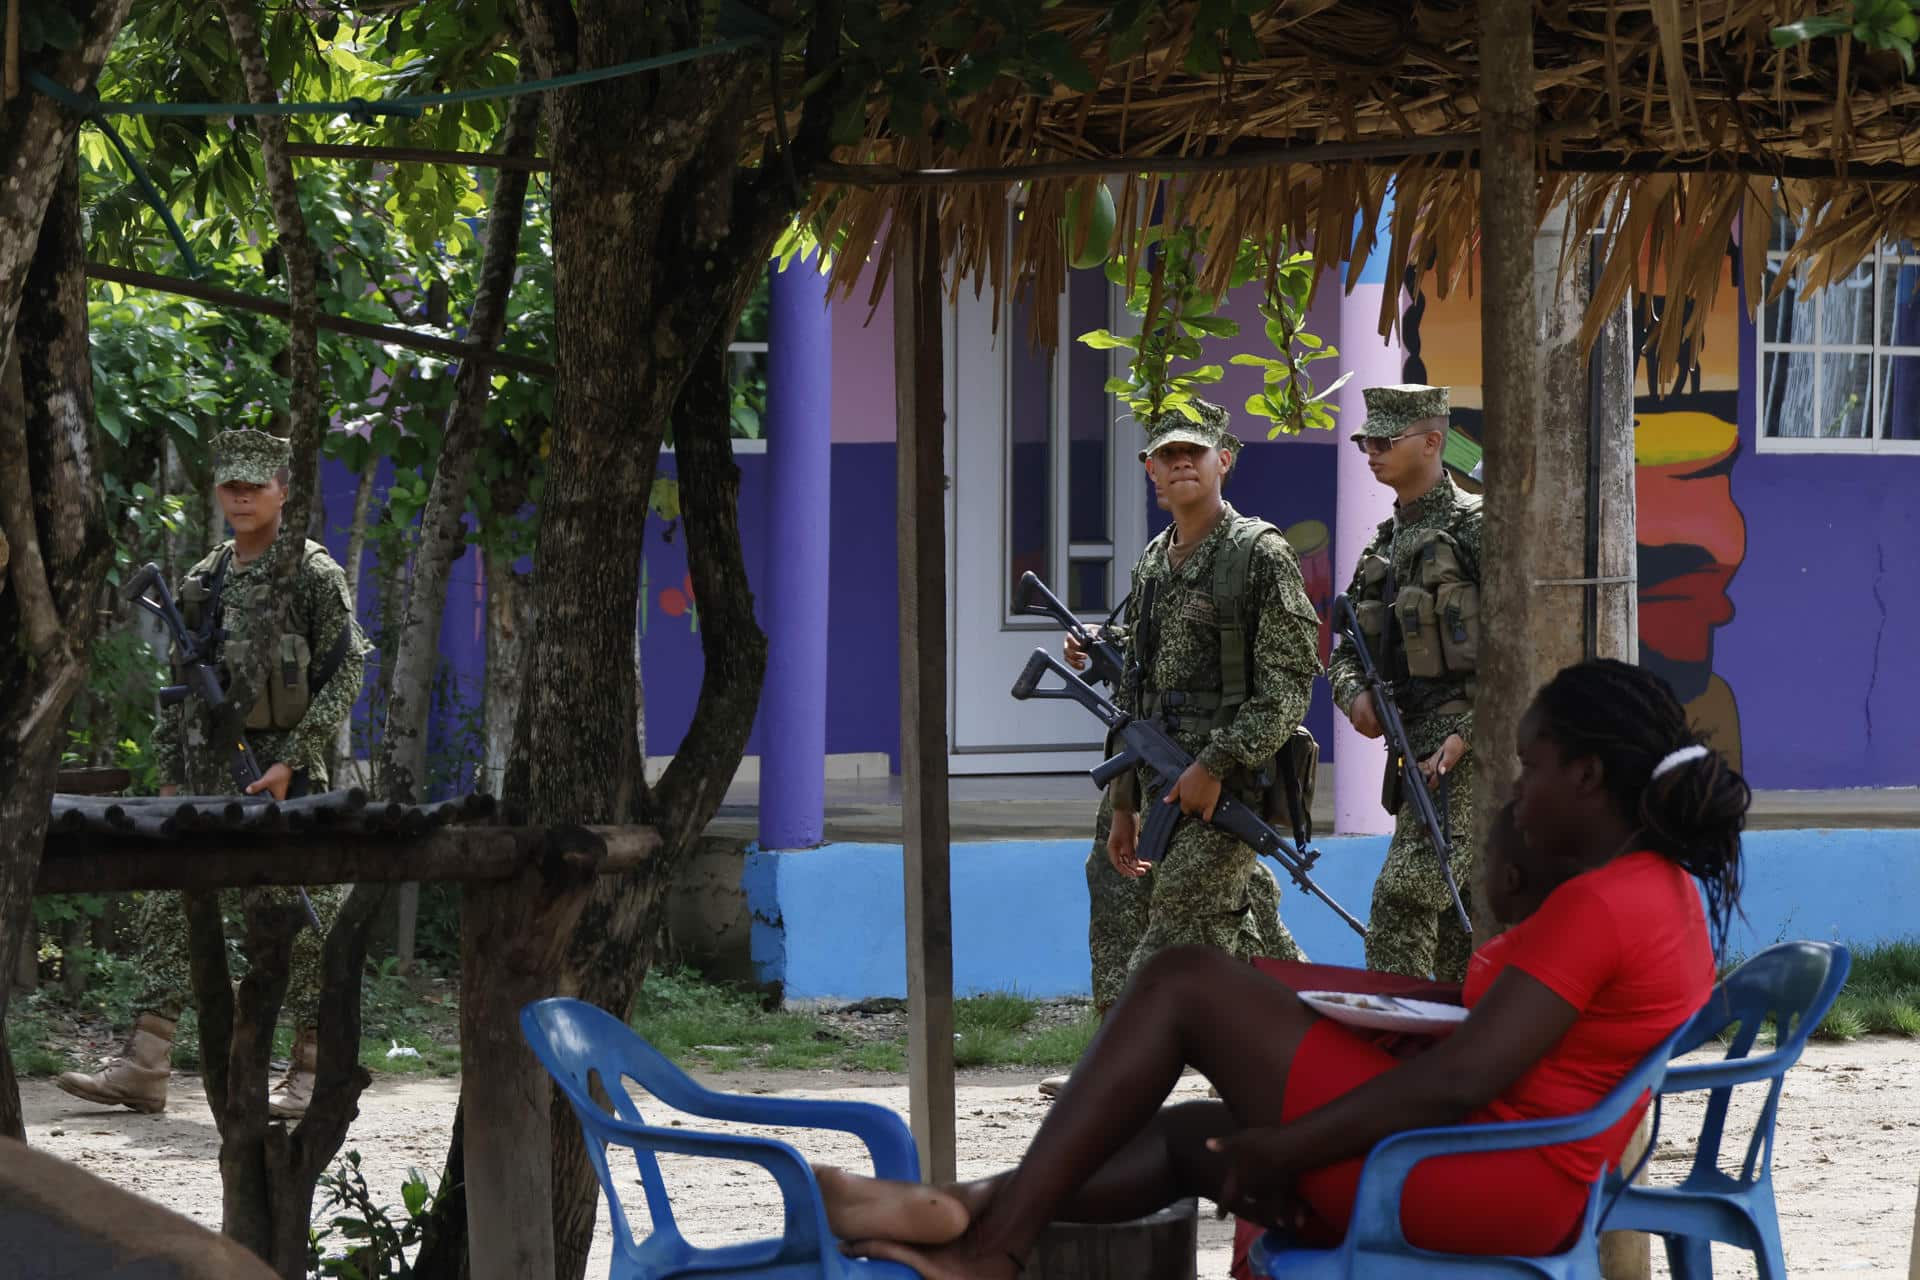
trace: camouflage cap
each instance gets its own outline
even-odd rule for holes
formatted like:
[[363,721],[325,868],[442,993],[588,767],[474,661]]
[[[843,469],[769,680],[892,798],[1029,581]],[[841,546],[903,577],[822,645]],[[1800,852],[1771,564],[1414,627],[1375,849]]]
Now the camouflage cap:
[[1368,416],[1360,429],[1349,438],[1355,441],[1367,438],[1387,439],[1399,436],[1416,422],[1431,418],[1449,418],[1449,389],[1419,384],[1403,384],[1365,388],[1363,396]]
[[1220,406],[1197,398],[1190,403],[1200,416],[1200,422],[1193,422],[1177,409],[1168,409],[1145,422],[1146,443],[1137,456],[1143,460],[1162,447],[1177,443],[1188,443],[1236,451],[1240,443],[1230,429],[1228,412]]
[[291,449],[287,440],[253,429],[223,431],[214,437],[211,445],[215,485],[233,482],[264,485],[274,478],[276,473],[290,465]]

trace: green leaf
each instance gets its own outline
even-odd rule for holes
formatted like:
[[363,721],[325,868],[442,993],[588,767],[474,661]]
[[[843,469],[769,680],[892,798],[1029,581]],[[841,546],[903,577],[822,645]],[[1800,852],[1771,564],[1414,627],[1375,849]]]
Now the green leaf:
[[1771,28],[1769,34],[1775,47],[1786,48],[1815,39],[1838,34],[1850,30],[1851,24],[1845,20],[1833,17],[1813,17]]
[[1129,396],[1137,389],[1136,385],[1129,377],[1114,377],[1106,380],[1102,389],[1109,394],[1119,396]]
[[1092,93],[1097,87],[1096,79],[1063,36],[1056,32],[1045,31],[1034,34],[1027,42],[1026,51],[1028,57],[1050,75],[1053,80],[1077,93]]
[[1214,77],[1220,75],[1224,68],[1218,45],[1212,36],[1199,30],[1195,30],[1184,61],[1184,68],[1189,74],[1205,77]]
[[1182,318],[1182,323],[1192,329],[1213,337],[1234,337],[1240,332],[1238,323],[1228,318],[1217,316],[1200,315]]
[[1194,383],[1211,383],[1220,381],[1224,376],[1225,369],[1219,364],[1210,364],[1197,367],[1185,375],[1187,381]]
[[1118,336],[1105,329],[1097,329],[1079,336],[1077,340],[1095,350],[1106,350],[1123,348],[1138,351],[1141,339],[1137,336]]

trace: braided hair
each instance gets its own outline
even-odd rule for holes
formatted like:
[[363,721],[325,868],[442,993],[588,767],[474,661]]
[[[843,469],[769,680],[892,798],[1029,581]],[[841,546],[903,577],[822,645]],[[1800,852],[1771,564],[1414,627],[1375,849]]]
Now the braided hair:
[[1618,811],[1634,823],[1643,846],[1683,867],[1703,884],[1716,951],[1723,949],[1741,889],[1741,835],[1751,797],[1748,783],[1722,756],[1706,747],[1688,725],[1684,709],[1666,680],[1645,669],[1608,658],[1563,668],[1540,692],[1535,700],[1546,733],[1568,757],[1591,756],[1601,761],[1606,788]]

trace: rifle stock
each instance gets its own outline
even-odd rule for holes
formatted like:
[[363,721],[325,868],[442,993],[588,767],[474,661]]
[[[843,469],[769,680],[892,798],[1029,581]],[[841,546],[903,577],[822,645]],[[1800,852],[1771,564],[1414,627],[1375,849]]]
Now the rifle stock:
[[1118,690],[1125,677],[1125,660],[1119,648],[1090,629],[1032,571],[1023,574],[1015,593],[1014,604],[1016,612],[1055,619],[1078,643],[1088,657],[1092,678]]
[[1357,613],[1348,594],[1337,595],[1334,604],[1335,622],[1346,643],[1353,648],[1365,684],[1388,745],[1391,767],[1399,771],[1402,795],[1412,803],[1438,858],[1441,874],[1463,929],[1472,937],[1471,923],[1451,868],[1451,841],[1414,752],[1390,685],[1380,673],[1359,626]]
[[[1044,649],[1035,649],[1015,683],[1012,694],[1018,699],[1065,699],[1081,704],[1121,739],[1125,747],[1089,772],[1102,786],[1129,769],[1144,767],[1154,778],[1154,791],[1143,798],[1138,854],[1144,861],[1153,862],[1164,856],[1182,814],[1178,806],[1164,802],[1163,797],[1195,759],[1156,724],[1130,716]],[[1298,887],[1325,903],[1364,938],[1367,928],[1314,882],[1308,873],[1318,854],[1293,846],[1250,808],[1224,793],[1206,824],[1232,834],[1259,853],[1276,859]],[[1049,671],[1063,678],[1060,687],[1042,687],[1040,681]]]

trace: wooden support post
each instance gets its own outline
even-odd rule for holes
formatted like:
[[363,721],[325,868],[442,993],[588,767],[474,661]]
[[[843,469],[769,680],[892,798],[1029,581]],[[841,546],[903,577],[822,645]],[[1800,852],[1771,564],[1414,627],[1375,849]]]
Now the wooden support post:
[[[1537,201],[1533,27],[1530,0],[1482,0],[1480,70],[1483,130],[1480,224],[1484,290],[1481,296],[1484,424],[1484,542],[1482,560],[1482,611],[1490,623],[1483,637],[1474,720],[1477,816],[1485,817],[1502,803],[1510,785],[1515,727],[1536,686],[1534,650],[1543,641],[1553,647],[1563,638],[1546,636],[1534,618],[1529,539],[1544,532],[1530,519],[1539,486],[1535,468],[1540,372],[1534,290],[1534,241]],[[1564,502],[1575,496],[1562,492],[1553,496]],[[1581,636],[1570,637],[1577,654]]]
[[902,778],[909,1013],[910,1112],[924,1180],[945,1183],[956,1177],[952,938],[950,900],[950,827],[947,781],[947,650],[944,435],[939,232],[931,194],[910,234],[912,248],[893,278],[894,344],[896,371]]
[[473,1280],[502,1280],[555,1275],[550,1130],[551,1096],[548,1078],[521,1036],[518,1013],[527,1002],[555,994],[560,961],[605,849],[604,842],[583,828],[552,828],[528,869],[514,879],[466,886],[463,907],[461,1026],[464,1156],[469,1247]]
[[[1517,725],[1535,690],[1561,668],[1591,656],[1632,658],[1636,651],[1633,582],[1634,542],[1631,325],[1624,313],[1612,319],[1590,365],[1577,340],[1591,290],[1586,246],[1579,246],[1564,277],[1566,210],[1560,207],[1539,221],[1532,5],[1526,0],[1484,0],[1480,6],[1483,121],[1481,240],[1485,286],[1481,299],[1485,420],[1485,536],[1482,563],[1483,616],[1491,620],[1482,649],[1474,725],[1477,827],[1483,831],[1511,788]],[[1602,1273],[1610,1280],[1644,1280],[1651,1272],[1650,1241],[1643,1235],[1617,1231],[1602,1237]],[[1475,922],[1483,937],[1494,931],[1491,919]]]

